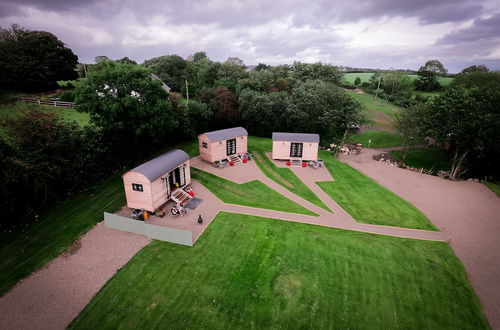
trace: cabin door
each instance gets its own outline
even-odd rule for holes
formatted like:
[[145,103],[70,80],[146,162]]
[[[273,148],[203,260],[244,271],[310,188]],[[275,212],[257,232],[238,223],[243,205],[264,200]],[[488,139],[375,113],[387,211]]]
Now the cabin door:
[[234,155],[236,152],[236,139],[231,139],[226,141],[226,152],[227,156]]
[[292,141],[290,149],[290,157],[294,157],[301,158],[302,156],[303,147],[303,143],[293,143]]

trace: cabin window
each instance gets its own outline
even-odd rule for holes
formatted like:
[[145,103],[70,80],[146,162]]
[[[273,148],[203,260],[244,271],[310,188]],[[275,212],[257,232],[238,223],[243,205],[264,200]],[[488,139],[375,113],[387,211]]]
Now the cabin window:
[[303,143],[293,143],[292,141],[290,149],[290,157],[302,157],[303,145]]
[[143,192],[143,185],[141,184],[137,184],[133,183],[132,185],[132,189],[135,191]]
[[231,155],[236,154],[236,139],[231,139],[226,141],[226,152],[227,156]]
[[202,147],[204,148],[208,148],[208,146],[206,142],[202,142]]

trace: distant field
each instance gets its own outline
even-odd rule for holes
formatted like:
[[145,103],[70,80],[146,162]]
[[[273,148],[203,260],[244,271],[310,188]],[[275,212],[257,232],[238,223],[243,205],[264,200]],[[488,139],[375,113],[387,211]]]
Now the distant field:
[[[362,83],[363,82],[368,82],[373,73],[347,73],[343,76],[348,83],[353,84],[356,77],[360,77]],[[441,77],[443,78],[439,78],[439,83],[443,86],[448,86],[453,80],[453,78],[445,77]],[[407,75],[413,80],[415,80],[419,78],[417,77],[419,76],[410,74],[411,75]]]

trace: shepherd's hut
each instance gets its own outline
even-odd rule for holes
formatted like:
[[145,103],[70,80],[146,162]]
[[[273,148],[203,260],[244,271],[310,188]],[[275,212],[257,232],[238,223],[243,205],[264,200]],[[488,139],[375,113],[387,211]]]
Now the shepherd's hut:
[[202,159],[211,163],[223,160],[235,161],[239,161],[239,156],[247,153],[247,142],[248,132],[242,127],[236,127],[232,128],[226,129],[203,133],[198,136],[199,144],[199,151]]
[[174,149],[151,160],[131,170],[123,175],[123,179],[127,203],[128,208],[143,209],[152,212],[171,199],[177,202],[182,202],[189,195],[181,189],[185,187],[191,182],[189,156],[186,152],[178,149]]
[[283,160],[316,161],[318,158],[319,138],[320,140],[319,134],[295,133],[272,132],[273,147],[272,152],[272,159]]

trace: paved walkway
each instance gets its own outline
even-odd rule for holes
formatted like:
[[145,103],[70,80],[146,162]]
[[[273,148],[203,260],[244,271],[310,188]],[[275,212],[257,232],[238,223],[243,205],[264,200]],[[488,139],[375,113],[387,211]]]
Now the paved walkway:
[[[273,218],[290,221],[306,223],[330,227],[383,235],[417,239],[441,241],[449,241],[449,236],[441,232],[365,224],[356,222],[353,218],[315,184],[315,180],[324,180],[332,177],[326,167],[315,169],[310,168],[292,167],[292,170],[334,213],[333,214],[302,198],[290,192],[263,174],[255,163],[255,161],[230,167],[220,168],[215,168],[210,164],[201,160],[198,156],[191,160],[191,166],[238,183],[243,183],[255,180],[259,180],[286,197],[300,205],[305,207],[319,215],[318,217],[248,207],[223,203],[222,210],[230,212]],[[273,161],[278,166],[284,167],[282,163]],[[215,196],[212,197],[220,202]]]
[[484,185],[476,182],[443,180],[437,177],[402,169],[372,160],[372,156],[384,150],[364,149],[359,156],[351,155],[341,155],[340,159],[376,181],[383,186],[409,201],[425,214],[444,234],[450,236],[450,244],[458,257],[464,265],[471,282],[482,303],[485,312],[493,329],[500,329],[500,199]]

